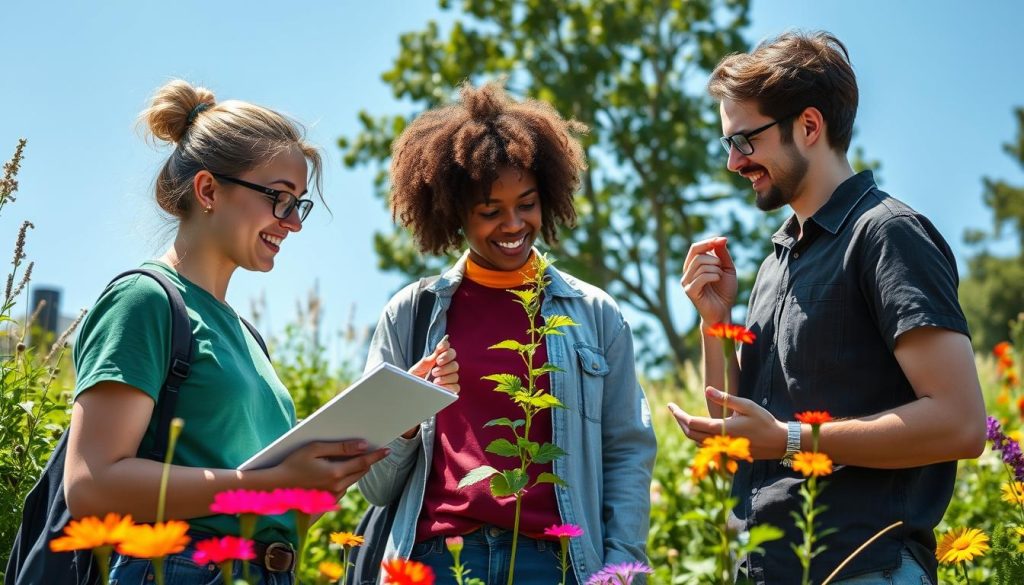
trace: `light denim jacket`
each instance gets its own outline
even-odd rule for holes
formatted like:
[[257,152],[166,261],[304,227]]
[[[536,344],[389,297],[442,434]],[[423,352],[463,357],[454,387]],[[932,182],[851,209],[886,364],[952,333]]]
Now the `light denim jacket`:
[[[542,315],[567,315],[581,326],[564,328],[565,336],[549,336],[546,340],[549,361],[565,371],[551,374],[550,391],[568,408],[552,410],[553,441],[569,454],[554,461],[554,472],[568,483],[569,488],[556,487],[557,505],[562,522],[580,525],[585,535],[570,541],[570,555],[578,583],[606,564],[633,561],[648,562],[645,550],[649,527],[650,485],[657,447],[648,405],[636,376],[631,332],[614,301],[603,291],[553,268],[547,269],[551,280],[542,303]],[[357,485],[367,500],[376,506],[399,502],[384,558],[407,557],[412,551],[435,440],[434,418],[424,421],[417,436],[409,440],[400,437],[389,445],[392,454],[372,467]],[[366,369],[384,361],[407,369],[424,356],[422,348],[411,348],[416,282],[397,293],[384,310],[371,341]],[[446,312],[464,275],[467,255],[463,257],[428,288],[437,294],[425,345],[433,349],[446,332]]]

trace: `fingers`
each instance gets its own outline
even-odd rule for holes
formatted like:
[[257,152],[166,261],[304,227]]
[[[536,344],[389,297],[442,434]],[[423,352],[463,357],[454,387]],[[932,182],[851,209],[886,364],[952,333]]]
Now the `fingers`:
[[728,238],[718,236],[710,238],[693,243],[688,250],[687,255],[684,261],[684,268],[690,265],[691,261],[695,258],[701,255],[706,255],[717,247],[724,248]]
[[708,385],[705,390],[706,397],[712,402],[720,405],[727,406],[735,412],[741,414],[750,415],[757,409],[762,408],[749,399],[727,394]]
[[698,443],[702,443],[705,438],[721,433],[722,427],[722,423],[721,419],[713,419],[705,417],[696,417],[689,414],[674,403],[669,403],[668,408],[675,418],[685,436]]
[[[446,334],[438,343],[432,353],[418,361],[413,367],[409,369],[409,373],[418,377],[425,377],[430,376],[435,377],[447,375],[457,371],[456,353],[454,348],[450,348],[449,336]],[[437,370],[437,367],[446,365],[450,366],[454,364],[454,369],[450,368],[442,370],[438,373],[434,373],[431,369]]]
[[331,491],[340,497],[351,486],[367,473],[372,465],[383,459],[389,454],[390,450],[386,449],[380,449],[355,457],[339,463],[334,463],[333,483]]
[[314,442],[303,448],[304,450],[308,450],[311,456],[324,458],[331,457],[351,457],[359,455],[365,452],[367,445],[366,441],[361,439],[354,439],[343,441],[324,441]]

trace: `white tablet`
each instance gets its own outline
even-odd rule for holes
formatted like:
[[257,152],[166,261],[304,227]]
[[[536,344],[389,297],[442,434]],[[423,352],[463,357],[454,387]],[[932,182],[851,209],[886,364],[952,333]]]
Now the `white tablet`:
[[412,375],[390,364],[382,362],[279,438],[239,466],[239,470],[261,469],[277,465],[295,450],[311,442],[362,439],[368,442],[368,451],[384,446],[403,433],[416,426],[456,400],[458,396],[435,384]]

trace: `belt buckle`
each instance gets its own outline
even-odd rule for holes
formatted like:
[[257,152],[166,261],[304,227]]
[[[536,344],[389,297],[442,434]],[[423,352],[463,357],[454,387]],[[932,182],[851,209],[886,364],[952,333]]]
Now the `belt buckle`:
[[267,546],[263,559],[263,563],[266,569],[271,572],[289,572],[294,568],[295,554],[290,545],[279,542],[273,542]]

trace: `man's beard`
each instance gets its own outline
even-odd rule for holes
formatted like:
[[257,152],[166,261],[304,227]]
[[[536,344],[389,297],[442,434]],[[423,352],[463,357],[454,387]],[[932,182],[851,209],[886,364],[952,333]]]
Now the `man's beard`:
[[772,184],[766,193],[756,193],[755,203],[758,209],[765,211],[772,211],[780,208],[790,203],[794,198],[798,187],[805,177],[810,162],[801,155],[794,145],[789,145],[788,149],[788,169],[773,174],[771,178]]

